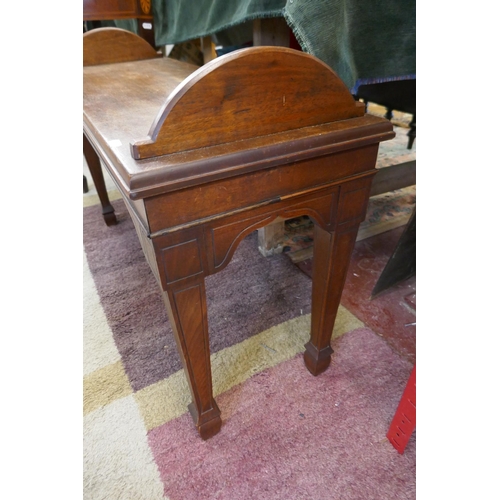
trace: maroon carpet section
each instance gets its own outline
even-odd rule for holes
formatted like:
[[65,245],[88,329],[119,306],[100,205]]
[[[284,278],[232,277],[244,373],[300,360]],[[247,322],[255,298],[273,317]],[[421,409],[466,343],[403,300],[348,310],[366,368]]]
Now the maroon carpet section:
[[414,433],[403,455],[399,454],[385,437],[412,367],[410,363],[396,353],[370,329],[362,328],[346,334],[334,343],[334,364],[323,374],[314,378],[305,368],[301,355],[256,375],[218,397],[223,419],[222,432],[205,442],[198,438],[188,413],[149,432],[149,442],[165,486],[165,493],[171,500],[228,499],[298,500],[309,499],[361,500],[415,499],[416,446]]
[[367,326],[380,335],[400,354],[414,365],[416,361],[416,310],[410,306],[405,298],[409,295],[414,295],[416,288],[416,280],[415,276],[395,285],[370,299],[374,287],[393,251],[397,244],[404,227],[396,229],[356,243],[352,256],[347,279],[344,288],[341,303]]
[[[107,227],[102,218],[100,205],[84,208],[83,239],[88,262],[99,295],[128,376],[134,390],[139,390],[168,376],[182,368],[171,329],[160,293],[160,289],[147,264],[132,222],[122,200],[113,202],[119,223],[115,226]],[[255,232],[241,242],[232,260],[225,270],[206,279],[207,303],[209,322],[211,353],[232,345],[294,317],[310,312],[311,296],[311,281],[283,255],[266,258],[260,255],[257,248],[257,236]]]

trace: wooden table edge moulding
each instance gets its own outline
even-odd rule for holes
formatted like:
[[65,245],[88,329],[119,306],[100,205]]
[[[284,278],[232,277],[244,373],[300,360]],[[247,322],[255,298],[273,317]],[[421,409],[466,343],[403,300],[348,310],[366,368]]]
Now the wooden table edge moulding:
[[[364,105],[355,101],[342,81],[327,65],[311,55],[288,48],[263,46],[239,50],[218,58],[199,68],[151,53],[110,61],[126,42],[130,54],[135,43],[145,43],[134,34],[113,28],[94,29],[84,35],[83,102],[83,127],[86,138],[118,187],[133,221],[146,258],[161,290],[192,395],[189,409],[200,436],[207,440],[221,429],[221,413],[213,397],[205,287],[205,277],[225,269],[240,241],[249,233],[281,217],[309,216],[314,222],[314,264],[312,288],[311,334],[304,351],[305,366],[314,376],[324,372],[330,364],[332,332],[357,231],[365,215],[380,142],[395,137],[390,121],[365,114]],[[93,57],[92,52],[105,55]]]

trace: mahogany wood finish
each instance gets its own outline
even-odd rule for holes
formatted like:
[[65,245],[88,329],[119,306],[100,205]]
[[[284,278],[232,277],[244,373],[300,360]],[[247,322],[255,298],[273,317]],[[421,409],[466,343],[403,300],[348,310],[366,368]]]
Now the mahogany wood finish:
[[[295,39],[291,30],[283,16],[274,18],[258,18],[253,21],[253,46],[278,46],[294,48],[301,50],[299,45],[293,46]],[[281,219],[264,227],[258,229],[258,247],[261,254],[267,257],[268,256],[282,252],[283,247],[280,243],[284,236],[285,232],[285,221]]]
[[206,439],[220,431],[221,416],[213,395],[204,279],[226,267],[240,241],[249,233],[280,218],[309,215],[316,225],[311,334],[304,357],[308,370],[316,376],[328,367],[331,354],[330,339],[356,233],[365,214],[380,141],[394,138],[393,126],[386,119],[364,114],[364,106],[356,102],[339,78],[324,64],[312,56],[288,48],[254,47],[224,55],[200,68],[167,58],[84,67],[84,132],[121,191],[148,262],[160,286],[193,397],[189,409],[201,438]]
[[[231,53],[204,66],[191,75],[180,90],[169,97],[151,129],[147,139],[132,144],[132,154],[136,160],[237,141],[335,121],[364,114],[364,105],[354,107],[346,86],[331,72],[326,72],[322,80],[317,80],[316,70],[318,65],[327,66],[315,59],[306,58],[298,64],[296,51],[279,51],[279,67],[275,58],[264,56],[273,52],[263,46],[260,51],[249,51],[243,56],[239,53]],[[328,101],[336,102],[336,107],[324,105]],[[250,85],[258,79],[259,85]],[[262,112],[267,117],[262,121]]]
[[114,63],[138,60],[159,57],[159,55],[152,46],[142,38],[131,32],[117,28],[98,28],[84,33],[83,44],[83,66]]
[[137,19],[138,35],[149,43],[154,48],[156,47],[154,37],[154,30],[151,0],[83,0],[83,21],[109,21],[129,19]]
[[136,18],[149,19],[152,17],[151,4],[151,0],[83,0],[83,20],[103,20],[126,19],[132,19]]
[[[98,28],[83,34],[83,66],[106,64],[160,57],[156,51],[143,39],[131,32],[116,28]],[[83,153],[88,166],[102,206],[102,212],[105,222],[108,226],[118,223],[107,193],[100,160],[84,133],[83,140]],[[84,177],[84,187],[87,181]]]

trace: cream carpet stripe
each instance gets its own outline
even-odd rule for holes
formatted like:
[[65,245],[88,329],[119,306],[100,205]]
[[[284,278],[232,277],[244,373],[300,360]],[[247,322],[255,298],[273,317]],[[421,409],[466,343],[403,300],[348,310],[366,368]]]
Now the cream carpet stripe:
[[107,322],[105,314],[100,302],[99,298],[86,258],[85,253],[83,253],[83,292],[84,296],[83,307],[83,372],[84,376],[104,367],[109,364],[114,363],[120,360],[120,356],[113,339],[111,330]]
[[157,500],[164,499],[162,483],[147,440],[146,430],[136,404],[132,396],[130,396],[116,401],[84,417],[84,475],[83,496],[84,500]]
[[[88,207],[93,205],[100,204],[100,201],[97,194],[93,194],[93,190],[95,193],[95,188],[91,188],[93,189],[89,189],[89,192],[84,194],[83,199],[83,207]],[[115,200],[121,199],[121,195],[118,190],[107,190],[109,201],[112,202]]]
[[132,388],[121,361],[118,361],[93,372],[85,377],[83,381],[83,405],[84,415],[109,404],[113,401],[132,394]]
[[[290,320],[254,336],[240,343],[217,352],[211,355],[214,390],[216,396],[243,382],[255,374],[289,359],[304,351],[304,344],[309,340],[310,324],[310,313]],[[166,379],[138,391],[134,396],[144,420],[147,429],[150,430],[186,413],[187,407],[191,400],[188,385],[183,371],[179,371]],[[340,306],[333,335],[333,339],[347,332],[365,325],[360,321],[345,308]]]

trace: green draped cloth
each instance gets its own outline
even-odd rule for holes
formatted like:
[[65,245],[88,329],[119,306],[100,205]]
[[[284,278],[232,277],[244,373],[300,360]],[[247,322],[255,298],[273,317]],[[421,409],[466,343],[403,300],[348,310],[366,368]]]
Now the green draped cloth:
[[288,0],[284,12],[284,16],[304,51],[314,55],[329,65],[351,89],[362,83],[373,83],[415,77],[416,73],[416,9],[415,0]]
[[359,84],[410,78],[414,78],[416,74],[416,9],[415,0],[152,0],[155,37],[158,46],[178,43],[210,35],[229,34],[234,46],[251,40],[251,25],[246,22],[257,18],[272,17],[284,17],[292,30],[303,50],[319,58],[331,67],[351,90],[355,90]]
[[[152,0],[153,12],[155,23],[155,39],[158,45],[174,44],[221,32],[250,20],[267,17],[278,17],[283,16],[283,8],[287,0]],[[233,36],[237,37],[237,33],[233,29]]]

